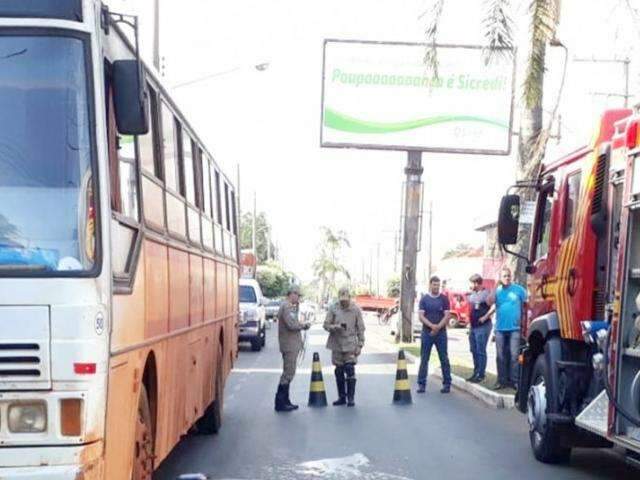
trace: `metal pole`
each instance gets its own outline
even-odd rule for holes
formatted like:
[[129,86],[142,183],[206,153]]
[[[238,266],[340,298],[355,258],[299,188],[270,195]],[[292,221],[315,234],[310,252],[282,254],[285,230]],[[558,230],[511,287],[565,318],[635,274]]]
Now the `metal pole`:
[[629,99],[630,98],[629,91],[629,68],[630,60],[627,58],[624,63],[625,81],[625,86],[624,107],[626,108],[628,107]]
[[432,241],[433,237],[432,232],[432,228],[433,206],[432,201],[430,201],[429,208],[429,220],[428,227],[429,231],[428,244],[428,267],[426,283],[428,283],[432,275]]
[[368,280],[369,288],[369,294],[371,294],[373,289],[372,288],[372,276],[373,270],[372,266],[373,262],[373,253],[371,249],[370,248],[369,255],[369,282]]
[[256,229],[257,225],[256,216],[257,207],[256,200],[256,193],[254,189],[254,199],[252,225],[252,246],[253,252],[257,259],[258,254],[257,253],[257,234]]
[[271,232],[270,228],[267,228],[265,232],[266,239],[267,245],[267,260],[270,260],[271,258]]
[[404,227],[401,280],[401,305],[402,319],[400,337],[403,342],[412,342],[412,319],[416,290],[416,274],[419,228],[419,218],[422,199],[421,177],[423,172],[422,163],[422,152],[409,151],[405,172],[406,176],[405,197]]
[[377,296],[380,296],[380,242],[378,242],[377,245],[377,256],[376,263],[377,261],[376,270],[376,276],[377,274],[376,283],[376,292]]
[[153,56],[153,64],[157,71],[160,72],[160,0],[155,0],[154,7],[154,33]]

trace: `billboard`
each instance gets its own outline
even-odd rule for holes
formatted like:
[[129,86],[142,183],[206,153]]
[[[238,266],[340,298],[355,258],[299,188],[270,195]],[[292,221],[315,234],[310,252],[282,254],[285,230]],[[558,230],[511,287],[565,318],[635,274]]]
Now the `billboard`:
[[476,46],[437,45],[439,66],[437,76],[427,68],[424,62],[427,44],[340,40],[324,40],[322,100],[321,147],[349,147],[356,148],[506,155],[510,153],[515,75],[515,56],[496,56],[489,64],[485,63],[484,48]]

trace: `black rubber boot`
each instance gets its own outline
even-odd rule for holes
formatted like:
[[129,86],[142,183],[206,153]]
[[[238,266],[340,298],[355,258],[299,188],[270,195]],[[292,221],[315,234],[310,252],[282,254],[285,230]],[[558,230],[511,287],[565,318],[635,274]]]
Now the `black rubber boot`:
[[285,398],[286,404],[291,410],[295,410],[299,408],[299,406],[291,403],[290,398],[290,384],[285,385]]
[[346,385],[345,372],[343,367],[335,367],[335,373],[336,383],[338,395],[338,400],[334,401],[333,404],[335,406],[341,406],[346,404]]
[[286,390],[285,390],[289,385],[278,385],[278,389],[275,398],[275,410],[278,412],[286,412],[294,410],[295,408],[287,403]]
[[346,380],[347,386],[347,407],[351,407],[355,406],[355,403],[354,398],[355,394],[356,378],[349,378]]

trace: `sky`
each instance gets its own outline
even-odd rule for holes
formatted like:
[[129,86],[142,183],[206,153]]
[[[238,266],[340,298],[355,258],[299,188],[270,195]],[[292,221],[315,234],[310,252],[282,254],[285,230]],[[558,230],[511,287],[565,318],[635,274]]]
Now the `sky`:
[[[423,42],[424,19],[419,18],[429,5],[427,0],[249,0],[220,1],[202,0],[161,0],[161,51],[165,83],[171,86],[204,76],[220,73],[209,80],[172,90],[174,97],[227,174],[234,179],[239,168],[242,211],[253,208],[254,191],[258,209],[267,213],[285,266],[306,281],[313,279],[311,265],[317,252],[321,225],[346,232],[352,245],[344,259],[356,280],[371,269],[374,287],[393,274],[395,234],[398,230],[406,153],[363,150],[319,148],[322,47],[324,38],[358,39]],[[623,58],[636,52],[638,32],[621,0],[564,0],[559,36],[569,50],[568,74],[559,110],[563,117],[560,142],[552,140],[550,156],[570,151],[586,143],[601,108],[620,105],[620,97],[593,96],[594,91],[621,92],[625,89],[623,64],[578,62],[576,58]],[[435,264],[445,251],[459,243],[482,245],[484,237],[473,229],[496,218],[499,199],[515,178],[515,156],[483,156],[423,153],[424,210],[433,205],[433,256]],[[481,26],[482,0],[448,0],[440,27],[440,43],[482,44]],[[150,60],[152,0],[110,0],[113,9],[141,14],[143,54]],[[563,63],[562,49],[550,49],[544,110],[551,111],[556,100]],[[518,43],[523,46],[529,33],[523,21],[529,1],[514,1]],[[417,275],[424,280],[428,234],[425,225]],[[527,49],[518,48],[518,82],[520,82]],[[638,87],[636,65],[631,64],[630,88]],[[259,72],[252,66],[268,62],[268,69]]]

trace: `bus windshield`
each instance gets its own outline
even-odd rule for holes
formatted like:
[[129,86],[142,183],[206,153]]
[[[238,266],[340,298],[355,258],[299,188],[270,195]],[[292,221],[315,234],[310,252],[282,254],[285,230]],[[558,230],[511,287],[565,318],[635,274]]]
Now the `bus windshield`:
[[0,35],[0,274],[5,275],[18,272],[50,274],[54,272],[78,272],[91,270],[95,260],[95,211],[91,161],[92,156],[88,89],[84,42],[78,38],[57,36],[14,36]]

